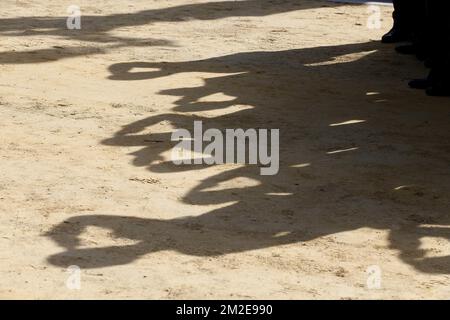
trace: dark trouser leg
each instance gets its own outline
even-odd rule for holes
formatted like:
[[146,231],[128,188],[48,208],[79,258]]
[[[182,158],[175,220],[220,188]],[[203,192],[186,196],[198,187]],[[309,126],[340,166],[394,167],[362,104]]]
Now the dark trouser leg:
[[429,25],[430,23],[430,30],[428,34],[429,40],[429,45],[431,49],[432,68],[431,73],[431,87],[428,91],[429,94],[436,95],[450,95],[450,22],[447,13],[448,6],[445,1],[439,0],[427,0],[427,3],[430,16]]
[[430,32],[428,31],[429,17],[427,11],[427,0],[415,0],[411,1],[412,9],[411,15],[412,19],[410,22],[410,26],[412,34],[412,40],[416,55],[421,60],[426,60],[429,56],[429,51],[427,48],[427,34]]
[[422,46],[425,47],[428,58],[428,64],[432,67],[427,80],[413,80],[410,84],[411,87],[423,89],[427,88],[428,95],[446,96],[450,96],[450,19],[447,17],[448,5],[446,1],[438,0],[425,0],[426,18],[425,20],[426,26],[422,29],[423,33],[419,38],[422,42]]
[[394,7],[393,17],[394,23],[394,28],[397,28],[402,31],[407,32],[411,31],[410,10],[408,2],[410,1],[406,0],[395,0],[393,1]]
[[386,34],[382,37],[382,42],[387,43],[392,43],[399,42],[407,40],[411,40],[412,29],[413,15],[412,4],[413,0],[394,0],[394,11],[393,15],[394,25],[392,29]]

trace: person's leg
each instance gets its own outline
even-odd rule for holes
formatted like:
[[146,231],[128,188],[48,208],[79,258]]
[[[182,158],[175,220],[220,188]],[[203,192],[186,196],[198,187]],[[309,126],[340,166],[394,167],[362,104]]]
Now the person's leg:
[[[421,50],[424,56],[425,62],[425,67],[431,68],[432,64],[432,43],[431,39],[433,34],[433,29],[432,22],[431,11],[429,7],[429,2],[434,0],[424,0],[421,3],[421,7],[417,8],[423,12],[423,20],[420,20],[420,24],[416,27],[417,33],[416,38],[414,44],[414,53],[417,54],[417,50]],[[419,79],[415,79],[409,82],[409,86],[412,88],[425,90],[430,87],[432,83],[433,73],[431,70],[429,74],[426,78]]]
[[450,22],[446,15],[448,5],[445,1],[437,0],[426,0],[428,16],[427,22],[428,24],[425,35],[425,45],[429,56],[428,63],[431,68],[431,70],[427,79],[414,80],[410,82],[410,87],[421,89],[426,89],[427,94],[435,96],[450,96]]
[[406,54],[416,55],[422,61],[427,59],[427,55],[425,41],[426,35],[427,21],[426,4],[426,0],[414,0],[409,3],[403,10],[407,15],[403,24],[407,26],[408,30],[410,30],[412,44],[402,45],[396,48],[397,53]]
[[427,49],[427,35],[428,31],[429,17],[427,11],[427,0],[416,0],[411,2],[415,4],[412,8],[413,12],[412,14],[413,20],[411,23],[411,25],[413,36],[413,46],[416,50],[415,54],[419,60],[424,61],[429,57],[429,53]]
[[382,38],[382,43],[393,43],[410,40],[411,38],[411,30],[413,18],[411,16],[411,0],[393,0],[394,7],[393,18],[393,28],[386,34]]
[[450,22],[447,16],[447,12],[449,6],[446,1],[436,0],[428,0],[428,4],[430,12],[430,20],[431,28],[430,37],[432,68],[431,86],[427,90],[428,95],[440,96],[450,96]]

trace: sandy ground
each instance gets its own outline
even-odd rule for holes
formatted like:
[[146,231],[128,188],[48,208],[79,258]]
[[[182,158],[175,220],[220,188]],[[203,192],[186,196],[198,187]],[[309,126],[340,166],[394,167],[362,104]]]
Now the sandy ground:
[[[315,298],[361,299],[392,298],[450,298],[450,160],[449,99],[429,98],[406,87],[407,78],[425,75],[425,70],[414,58],[395,55],[392,48],[376,41],[390,26],[391,7],[382,7],[382,29],[367,29],[368,8],[310,0],[189,1],[185,0],[150,1],[77,0],[82,12],[82,30],[66,30],[66,10],[71,1],[2,0],[0,14],[0,103],[2,114],[0,121],[0,298],[182,298],[229,298],[292,299]],[[170,133],[177,128],[192,128],[194,120],[202,120],[208,128],[280,128],[281,168],[277,176],[260,176],[258,165],[174,166],[170,161],[171,148]],[[71,290],[66,286],[69,265],[81,267],[81,290]],[[380,289],[368,289],[368,267],[378,266],[382,273]]]

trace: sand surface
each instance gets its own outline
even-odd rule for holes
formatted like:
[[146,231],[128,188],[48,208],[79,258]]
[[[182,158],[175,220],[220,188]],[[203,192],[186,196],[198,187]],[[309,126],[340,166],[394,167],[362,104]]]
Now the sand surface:
[[[177,299],[214,298],[303,299],[450,298],[450,160],[449,99],[428,98],[421,92],[407,89],[407,79],[424,75],[426,71],[414,58],[395,55],[392,46],[381,45],[377,40],[390,28],[391,7],[381,6],[382,29],[367,29],[368,7],[309,0],[191,1],[186,0],[76,1],[82,12],[82,30],[66,30],[67,1],[2,0],[0,14],[0,160],[0,298],[152,298]],[[171,162],[171,132],[178,128],[192,129],[194,120],[201,120],[208,128],[280,128],[280,173],[275,176],[261,176],[257,165],[175,166]],[[71,290],[66,286],[69,265],[81,267],[81,290]],[[369,267],[377,266],[382,273],[380,290],[367,288]]]

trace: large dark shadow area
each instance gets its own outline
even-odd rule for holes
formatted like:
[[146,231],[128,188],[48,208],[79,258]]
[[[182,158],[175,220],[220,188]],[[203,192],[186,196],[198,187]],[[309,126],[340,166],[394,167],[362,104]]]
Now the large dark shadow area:
[[87,40],[110,42],[116,40],[109,37],[103,39],[97,38],[93,40],[92,35],[105,33],[112,30],[125,27],[135,27],[160,22],[180,22],[192,19],[201,20],[213,20],[231,17],[257,17],[283,13],[298,10],[303,10],[321,7],[339,6],[343,4],[312,0],[245,0],[241,1],[215,1],[176,6],[170,6],[166,8],[145,10],[134,13],[124,13],[108,15],[82,15],[82,30],[67,30],[66,26],[67,16],[57,17],[31,17],[9,18],[0,19],[0,35],[16,36],[47,35],[75,38]]
[[[390,47],[383,47],[377,42],[363,43],[272,52],[248,52],[203,60],[172,63],[142,62],[111,65],[111,81],[156,81],[165,76],[186,72],[209,72],[218,74],[206,79],[203,86],[172,88],[159,93],[179,97],[173,112],[144,119],[127,125],[114,136],[104,141],[106,145],[120,147],[137,146],[142,148],[131,154],[134,165],[147,167],[154,172],[166,172],[203,170],[204,166],[176,166],[164,160],[162,154],[173,147],[169,134],[143,134],[145,129],[162,121],[169,121],[177,128],[192,129],[194,120],[202,120],[205,128],[280,128],[280,173],[275,176],[260,176],[258,166],[244,166],[225,171],[202,181],[184,196],[183,203],[194,205],[224,204],[222,208],[194,217],[163,220],[103,215],[88,215],[70,218],[47,234],[66,250],[48,258],[51,264],[62,266],[76,264],[85,269],[126,264],[144,255],[161,250],[172,250],[188,255],[213,256],[298,243],[346,231],[368,228],[388,231],[390,247],[406,263],[425,273],[450,273],[450,255],[430,256],[420,243],[425,237],[450,239],[449,193],[450,189],[450,131],[448,125],[450,110],[447,99],[428,98],[420,92],[410,91],[400,79],[425,72],[415,61],[395,56]],[[89,248],[80,247],[82,232],[89,226],[105,227],[118,237],[136,240],[136,245]],[[249,178],[259,183],[248,186],[229,183],[237,178]],[[226,101],[211,101],[206,98],[218,93],[233,97]],[[211,111],[224,111],[219,115],[211,116]],[[233,106],[238,109],[233,112],[225,112]]]

